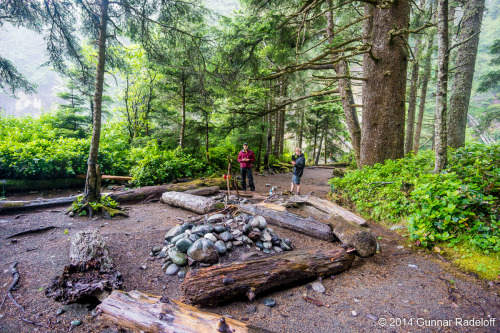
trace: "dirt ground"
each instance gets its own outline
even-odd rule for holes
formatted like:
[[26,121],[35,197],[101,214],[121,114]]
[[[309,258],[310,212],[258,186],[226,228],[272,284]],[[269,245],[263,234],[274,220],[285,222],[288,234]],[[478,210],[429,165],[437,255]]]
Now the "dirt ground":
[[[316,293],[309,284],[275,292],[250,302],[238,302],[207,310],[277,332],[500,332],[500,302],[498,284],[484,282],[462,273],[433,255],[409,247],[397,233],[370,222],[370,228],[377,238],[382,251],[371,258],[356,258],[352,268],[342,274],[324,279],[325,294]],[[16,260],[21,277],[18,290],[12,291],[16,301],[25,308],[24,314],[8,298],[0,311],[0,332],[66,332],[70,330],[72,320],[82,320],[82,325],[71,328],[72,332],[117,332],[116,327],[109,327],[80,305],[62,305],[44,296],[44,290],[69,262],[69,237],[77,231],[91,227],[100,229],[107,243],[118,270],[124,275],[124,290],[137,290],[176,299],[181,299],[180,278],[165,275],[161,268],[161,261],[149,257],[150,249],[156,245],[161,245],[164,233],[179,222],[176,217],[185,218],[194,214],[159,203],[128,205],[130,217],[108,220],[101,218],[91,220],[87,217],[70,217],[64,214],[65,207],[5,215],[0,215],[0,303],[13,279],[8,267]],[[331,170],[307,168],[304,173],[302,194],[312,192],[323,198],[329,191],[328,180]],[[279,236],[290,238],[297,249],[330,248],[332,244],[274,227]],[[281,186],[280,190],[289,189],[290,174],[254,176],[258,193],[267,193],[270,189],[265,185]],[[11,235],[31,228],[51,226],[57,227],[45,232],[6,239]],[[302,299],[305,294],[310,297],[327,303],[330,307],[319,307]],[[267,297],[276,300],[276,307],[270,308],[262,303]],[[238,251],[227,255],[223,261],[237,260],[239,255]],[[48,193],[35,193],[33,197],[49,197]],[[72,191],[63,191],[50,196],[66,195]],[[64,313],[55,315],[60,308]]]

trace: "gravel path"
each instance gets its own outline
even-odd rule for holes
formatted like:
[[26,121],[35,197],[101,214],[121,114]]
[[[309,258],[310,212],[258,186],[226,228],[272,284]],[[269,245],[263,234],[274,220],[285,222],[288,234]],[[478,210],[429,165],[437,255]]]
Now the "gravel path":
[[[309,284],[275,292],[250,302],[239,302],[209,310],[278,332],[500,332],[500,304],[498,283],[491,285],[459,272],[433,255],[411,248],[394,232],[374,223],[368,223],[378,239],[382,252],[371,258],[357,259],[351,269],[337,276],[324,279],[325,294],[316,293]],[[185,218],[193,214],[158,203],[129,205],[130,218],[103,219],[71,218],[64,214],[64,208],[49,209],[22,214],[0,215],[0,303],[12,280],[9,267],[15,260],[19,263],[17,268],[21,276],[19,289],[12,292],[15,298],[26,310],[24,314],[7,299],[0,311],[0,332],[68,332],[72,320],[79,319],[83,325],[72,328],[72,332],[117,332],[115,328],[109,327],[93,317],[85,307],[79,305],[63,306],[44,296],[44,289],[69,261],[69,238],[71,234],[89,227],[99,228],[104,236],[117,267],[124,277],[124,290],[136,290],[180,299],[179,278],[167,276],[161,271],[161,262],[148,257],[151,247],[161,244],[164,233],[178,222],[177,217]],[[327,181],[331,170],[307,168],[303,178],[303,193],[313,192],[323,198],[329,191]],[[290,238],[297,249],[330,248],[332,244],[274,227],[279,236]],[[268,193],[269,189],[266,185],[281,186],[280,190],[289,189],[291,173],[255,177],[258,193]],[[14,241],[6,238],[14,233],[40,226],[54,226],[58,228],[41,233],[17,237]],[[319,307],[304,300],[303,295],[325,302],[330,307]],[[277,300],[274,308],[265,307],[263,300],[267,298]],[[238,260],[240,253],[236,251],[225,257],[224,261]],[[57,309],[65,309],[64,313],[56,317]],[[466,327],[467,324],[482,324],[478,327]],[[20,318],[48,327],[36,326]],[[146,270],[140,269],[140,265],[146,265]]]

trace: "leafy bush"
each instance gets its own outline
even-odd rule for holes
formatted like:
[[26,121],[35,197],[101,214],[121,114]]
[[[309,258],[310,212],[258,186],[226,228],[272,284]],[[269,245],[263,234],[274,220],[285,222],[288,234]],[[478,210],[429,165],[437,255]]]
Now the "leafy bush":
[[446,241],[452,245],[465,240],[470,242],[485,251],[500,252],[500,219],[499,212],[500,164],[500,148],[497,144],[488,146],[475,144],[449,152],[449,167],[440,174],[432,173],[434,162],[433,151],[427,151],[398,160],[388,160],[384,165],[379,164],[348,173],[345,177],[332,179],[331,183],[335,195],[353,202],[361,212],[375,219],[393,222],[407,220],[412,238],[427,247],[438,241]]

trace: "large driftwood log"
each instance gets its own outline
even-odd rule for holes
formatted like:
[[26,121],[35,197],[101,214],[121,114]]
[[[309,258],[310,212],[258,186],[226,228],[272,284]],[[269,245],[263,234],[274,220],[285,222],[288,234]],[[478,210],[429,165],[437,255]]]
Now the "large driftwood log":
[[161,198],[161,202],[168,204],[175,207],[179,207],[200,214],[205,214],[211,212],[215,210],[224,208],[224,204],[218,202],[210,198],[189,194],[182,192],[165,192]]
[[353,222],[347,221],[338,216],[327,221],[327,222],[332,228],[334,234],[342,243],[355,248],[357,254],[361,257],[370,257],[376,253],[377,246],[377,242],[374,235],[366,228],[364,228]]
[[286,211],[280,212],[264,206],[248,204],[240,206],[239,210],[242,212],[254,215],[260,215],[264,217],[269,224],[274,225],[312,237],[327,241],[333,241],[334,237],[331,228],[326,224],[319,221],[312,217],[304,218]]
[[208,187],[205,187],[189,190],[184,193],[186,193],[194,195],[203,196],[208,196],[217,194],[220,190],[220,187],[218,186],[212,186]]
[[101,301],[114,289],[121,288],[123,282],[120,273],[114,268],[113,263],[105,243],[98,230],[94,230],[80,231],[71,238],[70,253],[71,264],[64,268],[62,275],[53,279],[51,285],[45,290],[45,295],[65,304],[77,302],[95,303],[96,299]]
[[217,333],[221,332],[228,333],[244,333],[271,332],[266,330],[250,326],[242,322],[215,314],[205,312],[175,300],[169,300],[168,298],[145,294],[134,290],[129,292],[115,291],[101,303],[98,307],[100,314],[99,318],[123,328],[138,332],[166,333],[167,332]]
[[[206,187],[219,186],[219,188],[225,188],[225,183],[222,178],[208,178],[210,179],[193,180],[195,181],[157,186],[151,186],[133,189],[126,191],[109,194],[110,197],[120,203],[131,202],[138,202],[147,199],[159,199],[164,192],[173,191],[181,192]],[[0,201],[0,213],[23,210],[38,209],[71,204],[79,197],[63,197],[65,198],[46,199],[27,201]]]
[[319,210],[331,215],[332,217],[339,216],[348,221],[354,222],[362,226],[367,226],[366,220],[353,213],[342,207],[328,200],[321,199],[312,195],[308,195],[304,197],[299,196],[295,196],[288,198],[284,205],[302,204],[301,203],[313,206]]
[[244,298],[252,300],[258,295],[266,292],[270,292],[312,280],[320,276],[325,276],[339,273],[348,269],[352,264],[354,257],[351,253],[347,253],[343,248],[326,251],[295,251],[255,260],[218,265],[194,271],[190,271],[181,285],[181,289],[186,301],[191,304],[205,306],[212,306]]

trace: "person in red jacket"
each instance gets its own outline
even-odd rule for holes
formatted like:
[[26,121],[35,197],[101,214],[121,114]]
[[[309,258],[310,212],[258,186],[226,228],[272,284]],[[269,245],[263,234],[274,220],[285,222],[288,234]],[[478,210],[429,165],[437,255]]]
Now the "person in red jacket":
[[244,142],[243,146],[243,150],[239,152],[238,158],[238,162],[240,162],[242,182],[242,190],[246,192],[246,177],[248,177],[249,186],[251,191],[255,191],[255,186],[253,181],[252,168],[252,164],[255,160],[255,155],[253,151],[248,148],[248,144]]

